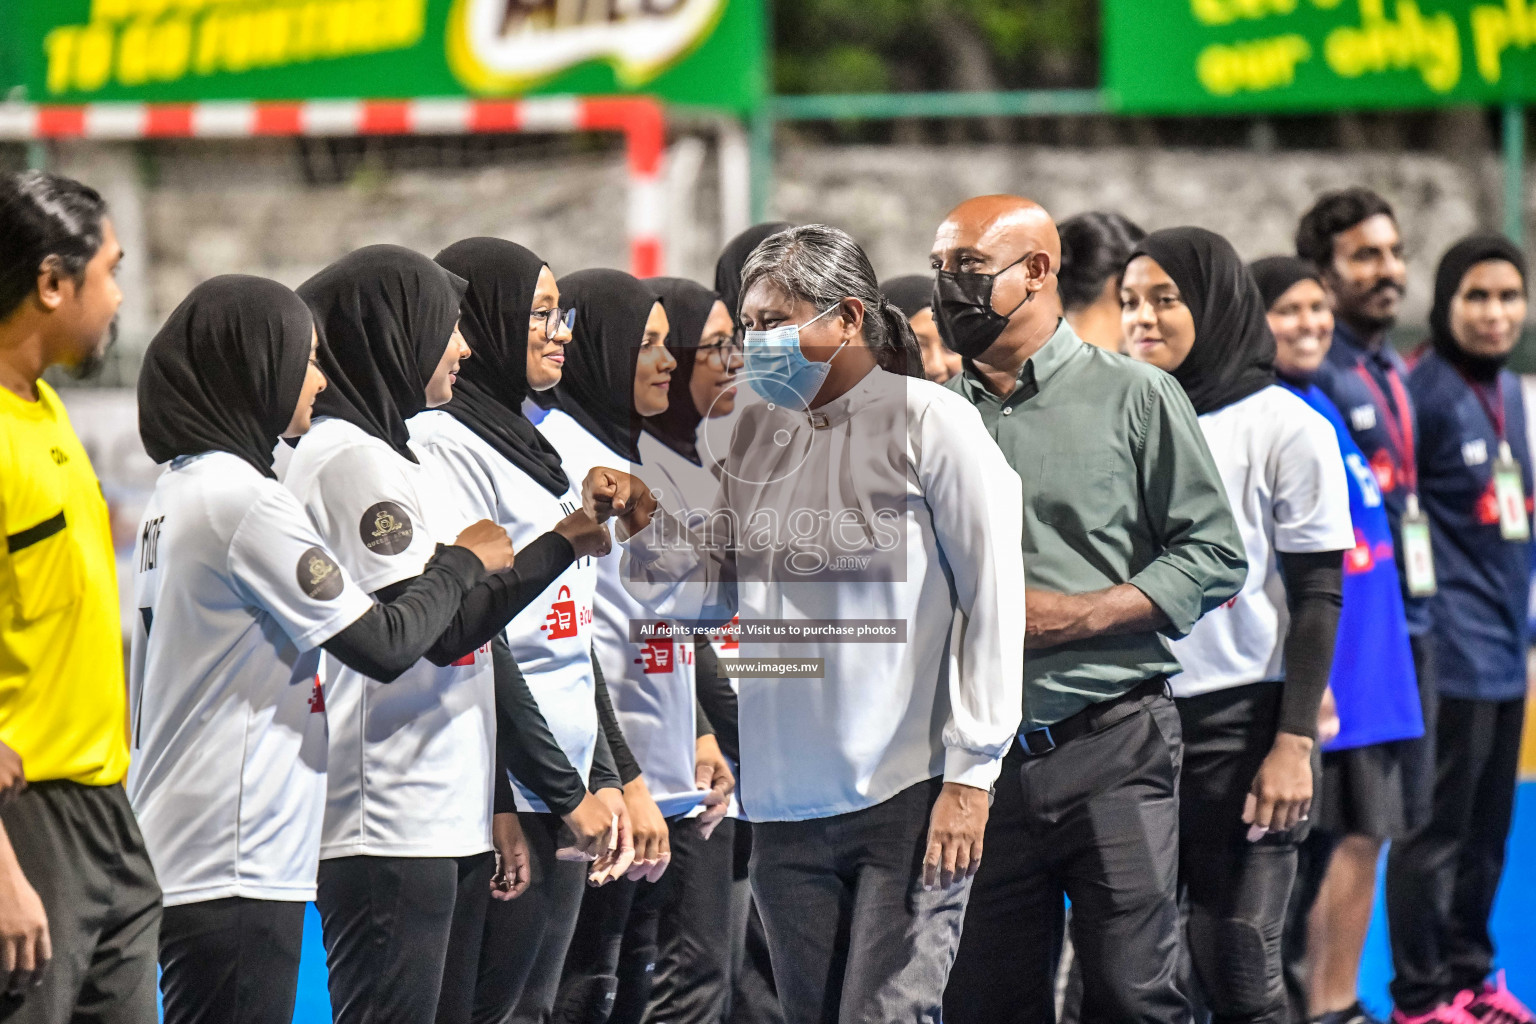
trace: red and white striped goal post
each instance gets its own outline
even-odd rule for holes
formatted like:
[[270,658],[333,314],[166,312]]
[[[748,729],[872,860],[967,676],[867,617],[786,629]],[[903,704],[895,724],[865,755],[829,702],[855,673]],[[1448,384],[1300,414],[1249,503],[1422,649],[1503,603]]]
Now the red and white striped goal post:
[[657,276],[663,269],[662,240],[664,201],[661,176],[667,123],[661,103],[647,97],[595,97],[549,96],[509,100],[430,98],[402,100],[214,101],[177,104],[114,103],[55,105],[0,102],[0,140],[25,141],[66,138],[121,140],[168,138],[230,138],[286,136],[433,135],[468,133],[545,133],[610,131],[624,134],[629,180],[627,223],[632,272],[639,277]]

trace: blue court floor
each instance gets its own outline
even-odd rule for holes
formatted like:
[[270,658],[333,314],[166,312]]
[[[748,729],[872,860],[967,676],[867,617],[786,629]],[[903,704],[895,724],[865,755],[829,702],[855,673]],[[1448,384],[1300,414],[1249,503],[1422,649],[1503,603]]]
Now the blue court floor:
[[[1529,1005],[1536,1005],[1536,780],[1520,785],[1510,851],[1493,923],[1502,966],[1507,970],[1510,987]],[[311,906],[308,916],[295,1024],[326,1024],[331,1020],[318,915]],[[1369,1008],[1384,1018],[1390,1008],[1387,987],[1391,972],[1384,916],[1379,907],[1368,939],[1361,981],[1361,992]]]

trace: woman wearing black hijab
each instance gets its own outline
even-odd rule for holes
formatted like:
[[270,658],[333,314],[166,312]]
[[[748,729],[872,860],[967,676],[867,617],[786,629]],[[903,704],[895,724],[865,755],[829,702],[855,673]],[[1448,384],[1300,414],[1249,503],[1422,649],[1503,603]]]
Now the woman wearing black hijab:
[[962,360],[960,355],[947,347],[942,340],[933,313],[934,279],[932,274],[901,276],[882,282],[881,291],[887,300],[905,315],[918,341],[924,374],[928,380],[942,384],[962,371]]
[[578,555],[508,627],[495,648],[509,671],[521,670],[556,741],[546,753],[560,768],[553,786],[541,783],[539,774],[511,766],[508,810],[527,838],[531,862],[487,910],[478,960],[456,965],[475,973],[473,1008],[463,1008],[466,1020],[538,1019],[549,1011],[588,873],[586,864],[556,858],[562,822],[578,833],[604,833],[617,813],[627,819],[610,743],[623,744],[595,677],[591,652],[591,606],[597,571],[592,556],[607,549],[607,534],[582,510],[556,450],[521,412],[528,392],[546,391],[559,381],[570,336],[569,312],[561,312],[555,278],[539,257],[511,241],[471,237],[438,253],[436,263],[467,281],[461,326],[477,355],[463,367],[451,404],[411,418],[411,441],[439,461],[446,486],[467,514],[484,516],[504,527],[521,548],[552,530],[569,538]]
[[1330,671],[1340,602],[1343,552],[1354,546],[1344,466],[1331,425],[1293,393],[1274,384],[1274,345],[1257,285],[1226,239],[1197,227],[1154,232],[1136,246],[1121,278],[1122,322],[1131,356],[1169,371],[1185,389],[1196,411],[1244,541],[1249,569],[1242,591],[1170,646],[1184,670],[1170,681],[1183,726],[1184,754],[1180,787],[1180,877],[1189,902],[1188,947],[1204,1003],[1218,1021],[1282,1021],[1288,1018],[1280,951],[1286,908],[1313,793],[1313,754],[1318,712]]
[[1503,366],[1521,337],[1527,311],[1527,268],[1522,250],[1498,235],[1473,235],[1450,247],[1437,269],[1430,321],[1432,348],[1409,374],[1408,388],[1418,411],[1420,493],[1431,531],[1438,588],[1431,601],[1438,710],[1425,716],[1434,736],[1435,782],[1429,818],[1392,846],[1388,858],[1388,913],[1394,965],[1394,1020],[1450,1020],[1459,1010],[1482,1020],[1531,1021],[1532,1013],[1504,987],[1502,970],[1493,978],[1495,951],[1487,925],[1504,865],[1514,798],[1525,700],[1533,469],[1519,379]]
[[160,954],[167,1021],[284,1022],[293,1016],[305,901],[313,900],[326,786],[326,722],[317,674],[321,648],[358,673],[390,682],[423,657],[447,627],[466,592],[507,557],[492,523],[475,524],[451,547],[440,547],[394,601],[378,605],[350,578],[295,498],[272,475],[272,450],[279,436],[295,438],[309,430],[312,406],[327,383],[316,363],[316,332],[301,298],[274,281],[229,275],[198,284],[151,341],[139,379],[140,432],[151,458],[170,465],[157,482],[141,525],[134,586],[139,615],[131,642],[134,757],[127,788],[165,895]]
[[[575,556],[569,540],[551,534],[520,551],[518,570],[490,575],[468,594],[435,650],[385,689],[343,667],[331,667],[325,694],[330,722],[328,792],[317,897],[327,949],[331,998],[337,1020],[434,1020],[442,992],[447,1010],[463,1004],[462,990],[443,992],[444,965],[475,959],[453,954],[453,944],[477,945],[485,897],[494,869],[491,819],[500,690],[515,684],[495,673],[491,640]],[[419,573],[437,538],[471,517],[455,505],[435,464],[411,448],[405,418],[450,399],[459,362],[470,354],[456,326],[466,283],[423,256],[397,246],[370,246],[347,255],[298,289],[316,315],[330,387],[316,404],[317,422],[295,454],[285,479],[334,553],[363,589],[390,595]]]

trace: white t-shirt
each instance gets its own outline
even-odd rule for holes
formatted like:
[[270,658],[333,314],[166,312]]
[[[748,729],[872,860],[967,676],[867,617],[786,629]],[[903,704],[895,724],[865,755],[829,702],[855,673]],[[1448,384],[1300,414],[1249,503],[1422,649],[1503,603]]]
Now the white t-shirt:
[[168,906],[231,897],[291,901],[314,899],[326,786],[326,706],[317,675],[321,645],[367,612],[373,603],[337,563],[290,491],[233,454],[214,452],[174,461],[159,478],[144,513],[133,562],[135,607],[130,664],[134,753],[126,787]]
[[1276,552],[1305,553],[1352,549],[1354,543],[1347,479],[1335,432],[1327,421],[1297,396],[1280,386],[1270,386],[1198,419],[1221,477],[1244,544],[1248,565],[1247,578],[1239,594],[1201,618],[1187,636],[1170,644],[1184,670],[1170,681],[1175,697],[1185,697],[1283,677],[1283,644],[1290,618]]
[[[576,560],[536,599],[515,616],[504,632],[510,649],[557,743],[583,779],[589,779],[598,730],[591,656],[593,600],[597,577],[596,561],[589,557]],[[436,459],[454,499],[471,521],[487,518],[504,527],[519,552],[581,506],[581,496],[571,488],[558,498],[505,458],[457,418],[443,411],[426,411],[408,422],[413,443]],[[510,774],[516,806],[520,811],[549,812],[545,802]]]
[[[624,585],[620,573],[621,549],[616,545],[608,555],[598,559],[593,646],[626,742],[642,770],[647,787],[665,816],[687,814],[700,803],[695,781],[696,701],[695,680],[695,652],[691,640],[659,639],[633,643],[630,637],[630,621],[644,622],[655,618]],[[542,433],[559,452],[570,479],[580,483],[594,466],[608,466],[646,477],[647,467],[636,466],[601,442],[562,410],[552,410],[539,426]]]
[[[626,543],[625,579],[656,611],[684,618],[740,614],[742,658],[825,659],[820,678],[751,677],[739,679],[743,811],[754,820],[798,820],[859,811],[934,776],[987,790],[1021,722],[1025,584],[1022,557],[1022,498],[1019,482],[971,403],[935,384],[876,370],[814,416],[761,403],[743,408],[733,437],[716,514],[694,528],[662,513]],[[757,620],[902,620],[906,638],[871,642],[760,640],[749,631]]]
[[[321,859],[358,855],[456,857],[489,851],[496,725],[492,660],[488,645],[448,667],[437,667],[424,658],[388,685],[325,658],[322,669],[330,725],[329,782]],[[420,574],[439,542],[451,543],[467,518],[455,505],[430,455],[417,450],[415,464],[351,423],[328,417],[318,419],[296,450],[283,482],[299,499],[326,544],[361,587],[370,593]]]

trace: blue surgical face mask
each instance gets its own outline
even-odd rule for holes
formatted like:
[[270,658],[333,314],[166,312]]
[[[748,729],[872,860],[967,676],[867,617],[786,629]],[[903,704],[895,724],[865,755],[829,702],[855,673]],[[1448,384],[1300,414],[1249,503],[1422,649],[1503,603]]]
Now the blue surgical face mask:
[[841,306],[838,301],[803,325],[785,325],[766,331],[745,331],[743,351],[744,365],[741,375],[759,395],[772,404],[794,409],[809,409],[810,405],[830,372],[831,360],[849,343],[846,339],[826,362],[813,362],[806,357],[800,347],[800,331]]

